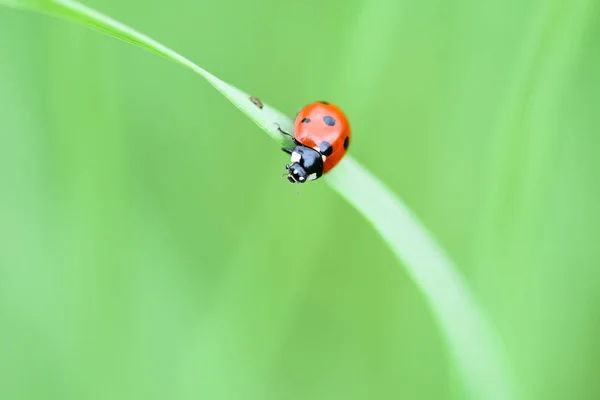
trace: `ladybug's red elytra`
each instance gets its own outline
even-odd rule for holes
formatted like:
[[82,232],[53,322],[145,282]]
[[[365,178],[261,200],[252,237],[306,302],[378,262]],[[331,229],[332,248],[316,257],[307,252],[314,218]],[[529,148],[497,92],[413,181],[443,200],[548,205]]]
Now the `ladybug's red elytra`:
[[350,126],[344,113],[335,105],[325,102],[316,102],[306,106],[299,111],[294,124],[294,134],[292,135],[279,129],[283,133],[291,137],[296,145],[294,149],[283,148],[282,150],[291,155],[291,164],[286,164],[288,180],[292,183],[304,183],[310,180],[316,180],[336,166],[346,153],[349,146],[351,133]]

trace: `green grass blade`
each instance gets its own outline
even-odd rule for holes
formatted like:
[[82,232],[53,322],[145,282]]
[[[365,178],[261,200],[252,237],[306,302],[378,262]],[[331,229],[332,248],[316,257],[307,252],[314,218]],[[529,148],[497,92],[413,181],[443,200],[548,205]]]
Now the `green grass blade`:
[[292,132],[292,124],[288,117],[266,104],[261,110],[249,100],[250,95],[219,79],[191,61],[149,37],[119,22],[80,3],[69,0],[0,0],[0,5],[4,5],[38,11],[64,18],[93,28],[176,62],[194,71],[203,77],[222,94],[280,144],[286,146],[291,146],[291,141],[279,132],[273,122],[277,121],[285,131]]
[[[325,179],[335,190],[367,218],[389,246],[398,259],[404,264],[430,304],[448,342],[452,354],[466,386],[473,399],[517,399],[502,350],[494,331],[455,266],[427,230],[404,204],[386,187],[351,157],[347,156]],[[277,124],[287,131],[292,131],[292,119],[267,104],[261,109],[250,101],[250,95],[224,82],[179,54],[150,38],[86,6],[71,0],[0,0],[1,5],[38,11],[54,15],[86,25],[160,55],[183,65],[199,74],[273,138],[281,146],[291,146],[289,139],[277,130]]]
[[386,242],[398,259],[402,261],[407,268],[409,273],[425,295],[449,343],[450,351],[455,359],[472,398],[479,399],[516,399],[510,376],[508,364],[499,341],[489,323],[454,264],[410,209],[381,182],[352,158],[348,157],[325,177],[335,190],[359,211],[373,226]]

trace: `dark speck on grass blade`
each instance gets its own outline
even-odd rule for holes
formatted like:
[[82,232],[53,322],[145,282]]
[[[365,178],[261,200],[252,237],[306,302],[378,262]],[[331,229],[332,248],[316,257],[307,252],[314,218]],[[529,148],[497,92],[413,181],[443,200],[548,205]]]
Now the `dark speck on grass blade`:
[[[385,241],[395,255],[404,265],[427,299],[445,336],[466,388],[473,399],[486,399],[511,400],[518,399],[500,343],[485,314],[480,308],[458,270],[432,236],[408,208],[382,183],[350,156],[346,156],[344,160],[324,179],[369,221]],[[38,11],[57,16],[86,25],[172,60],[198,73],[274,139],[278,145],[288,147],[292,145],[290,139],[279,132],[278,127],[291,132],[293,125],[292,120],[267,104],[259,101],[262,107],[248,94],[224,82],[184,57],[147,36],[80,3],[69,0],[0,0],[1,5]]]
[[251,96],[250,99],[251,102],[258,107],[258,108],[263,109],[264,105],[257,97],[253,96]]

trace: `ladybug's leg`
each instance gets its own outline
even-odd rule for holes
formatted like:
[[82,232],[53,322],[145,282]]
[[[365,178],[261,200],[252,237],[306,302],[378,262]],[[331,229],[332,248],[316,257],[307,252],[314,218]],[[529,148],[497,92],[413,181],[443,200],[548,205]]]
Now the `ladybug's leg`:
[[280,126],[278,123],[275,123],[279,132],[285,135],[290,137],[296,144],[296,141],[293,135],[288,132],[284,131]]
[[[291,138],[291,139],[296,146],[301,145],[301,143],[297,141],[293,135],[283,130],[278,123],[275,123],[279,132]],[[286,148],[282,148],[283,151],[289,154],[290,154],[294,151]]]
[[293,151],[292,149],[284,148],[282,148],[282,152],[283,151],[286,153],[291,155]]

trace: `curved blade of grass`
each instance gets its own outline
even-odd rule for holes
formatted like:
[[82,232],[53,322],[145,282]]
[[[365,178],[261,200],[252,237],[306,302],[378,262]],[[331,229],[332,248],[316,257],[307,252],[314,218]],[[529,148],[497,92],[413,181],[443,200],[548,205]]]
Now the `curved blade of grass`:
[[512,385],[512,377],[509,373],[509,366],[494,330],[471,293],[467,285],[448,256],[409,208],[399,199],[379,180],[352,158],[347,157],[325,177],[334,189],[368,219],[385,241],[399,260],[403,261],[409,273],[425,295],[448,341],[450,350],[459,368],[471,397],[475,399],[514,399],[518,398]]
[[286,136],[280,133],[273,121],[277,121],[286,132],[291,132],[294,126],[287,116],[266,104],[260,109],[250,101],[250,95],[219,79],[183,56],[145,35],[76,1],[66,0],[0,0],[0,5],[6,5],[11,7],[39,11],[74,21],[93,28],[176,62],[194,71],[203,77],[222,94],[281,145],[288,147],[292,146],[292,141]]
[[[517,399],[510,377],[509,370],[500,343],[486,317],[478,305],[456,267],[427,230],[407,207],[382,183],[350,156],[346,156],[343,162],[324,179],[343,197],[367,218],[386,242],[398,259],[404,263],[409,273],[423,292],[435,315],[449,344],[450,351],[457,365],[469,394],[476,399]],[[275,140],[279,145],[289,147],[293,144],[288,137],[279,132],[278,126],[291,132],[293,124],[290,118],[266,104],[260,108],[250,100],[250,95],[226,83],[179,54],[147,36],[84,5],[71,0],[0,0],[0,5],[43,12],[81,23],[170,59],[198,73]]]

